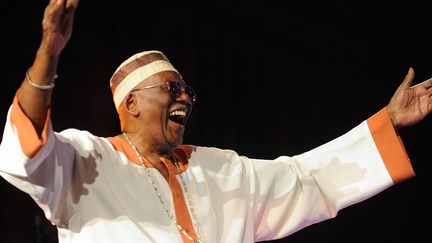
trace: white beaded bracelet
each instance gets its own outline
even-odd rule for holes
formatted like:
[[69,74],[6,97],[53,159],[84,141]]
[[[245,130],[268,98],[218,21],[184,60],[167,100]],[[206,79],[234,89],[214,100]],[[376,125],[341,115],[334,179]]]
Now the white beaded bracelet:
[[[41,85],[34,83],[31,79],[29,75],[28,70],[27,70],[25,74],[25,78],[26,82],[27,82],[34,87],[39,90],[44,91],[50,90],[54,88],[55,86],[54,81],[48,85]],[[54,80],[58,77],[56,73],[54,79]]]

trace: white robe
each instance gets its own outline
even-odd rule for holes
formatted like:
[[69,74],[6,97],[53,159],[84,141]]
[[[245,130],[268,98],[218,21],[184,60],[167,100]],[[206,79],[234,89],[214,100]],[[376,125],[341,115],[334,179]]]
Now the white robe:
[[[281,156],[272,160],[254,159],[239,155],[235,151],[208,147],[188,146],[191,150],[188,169],[183,173],[198,223],[203,243],[229,243],[252,242],[277,239],[287,236],[307,226],[333,217],[343,208],[366,199],[399,181],[415,176],[403,145],[393,128],[386,110],[382,110],[343,135],[315,149],[296,156]],[[0,175],[19,189],[29,194],[42,209],[48,219],[57,226],[59,242],[89,243],[100,242],[108,243],[131,242],[183,242],[180,233],[166,214],[147,177],[143,168],[131,162],[131,155],[114,147],[110,140],[76,129],[68,129],[58,133],[53,131],[48,117],[42,139],[38,138],[34,129],[17,104],[16,98],[9,111],[0,148]],[[161,194],[174,213],[170,189],[164,177],[155,169],[150,169]]]

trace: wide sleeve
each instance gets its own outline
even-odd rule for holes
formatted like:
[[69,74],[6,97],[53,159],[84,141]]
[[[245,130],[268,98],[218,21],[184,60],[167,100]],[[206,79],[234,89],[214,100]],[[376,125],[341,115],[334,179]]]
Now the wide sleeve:
[[79,196],[85,193],[84,185],[89,175],[89,168],[95,168],[94,164],[98,157],[92,149],[92,138],[87,132],[70,129],[57,133],[53,131],[48,113],[42,135],[39,137],[31,121],[21,109],[16,97],[9,109],[0,148],[0,175],[8,182],[31,196],[42,209],[49,220],[59,226],[65,226],[67,220],[73,213],[74,207],[78,202]]
[[281,238],[291,234],[307,226],[336,216],[339,210],[368,198],[396,183],[414,176],[414,172],[400,137],[396,133],[388,116],[386,109],[383,109],[345,134],[325,144],[305,153],[291,157],[282,156],[273,161],[250,160],[254,169],[251,189],[254,203],[253,209],[255,233],[255,241],[261,241]]

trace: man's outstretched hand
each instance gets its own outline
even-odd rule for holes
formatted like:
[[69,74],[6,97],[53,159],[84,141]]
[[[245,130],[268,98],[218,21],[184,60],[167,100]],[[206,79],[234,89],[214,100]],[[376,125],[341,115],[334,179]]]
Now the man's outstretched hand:
[[403,81],[394,94],[386,108],[393,124],[396,129],[413,125],[425,118],[432,110],[432,78],[425,81],[419,84],[412,86],[411,85],[414,79],[414,70],[410,68]]
[[79,0],[51,0],[45,9],[42,23],[43,31],[43,36],[40,48],[40,51],[45,51],[48,55],[58,56],[62,51],[66,45],[70,38],[72,33],[73,27],[73,22],[75,10],[78,6]]

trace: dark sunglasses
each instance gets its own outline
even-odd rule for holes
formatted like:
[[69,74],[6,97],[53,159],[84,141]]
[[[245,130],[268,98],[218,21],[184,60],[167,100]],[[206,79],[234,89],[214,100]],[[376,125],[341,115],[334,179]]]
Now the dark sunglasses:
[[182,93],[186,93],[189,97],[193,105],[196,102],[197,96],[193,88],[187,85],[184,85],[178,82],[172,81],[168,81],[168,82],[161,84],[157,85],[153,85],[140,88],[134,89],[129,92],[131,92],[149,89],[157,87],[166,87],[171,97],[171,98],[175,99],[179,98],[182,94]]

